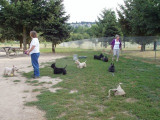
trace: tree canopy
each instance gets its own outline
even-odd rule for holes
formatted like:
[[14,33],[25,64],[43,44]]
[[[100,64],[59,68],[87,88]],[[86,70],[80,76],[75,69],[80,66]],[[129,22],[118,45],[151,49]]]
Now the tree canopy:
[[42,35],[47,41],[51,41],[52,43],[52,51],[55,52],[55,48],[57,43],[58,44],[67,39],[70,35],[70,28],[69,24],[66,23],[69,17],[68,14],[66,17],[65,13],[63,3],[62,5],[63,0],[59,0],[55,1],[53,0],[49,2],[45,5],[47,6],[46,12],[47,12],[49,17],[41,23],[41,26],[39,27],[40,31],[42,31],[41,37]]
[[[62,0],[13,0],[10,1],[6,0],[1,0],[0,3],[1,7],[0,12],[0,27],[3,28],[1,32],[4,33],[1,38],[6,39],[20,39],[21,37],[21,41],[23,41],[24,50],[27,50],[26,46],[27,40],[29,37],[29,32],[32,30],[39,30],[37,31],[44,33],[42,34],[46,39],[50,40],[50,36],[54,37],[55,38],[59,38],[61,41],[64,40],[69,33],[68,28],[66,22],[69,17],[70,16],[64,16],[65,12],[63,8]],[[52,28],[52,32],[48,33],[47,30],[48,30]],[[55,44],[59,43],[60,42],[55,42]],[[66,33],[64,34],[62,32]],[[62,34],[60,35],[61,32]]]
[[104,9],[98,18],[98,21],[96,23],[97,26],[94,26],[96,36],[99,37],[111,37],[117,35],[115,34],[120,34],[121,32],[120,33],[120,28],[118,28],[118,24],[115,13],[113,10],[109,9],[108,10]]
[[[120,10],[118,10],[119,20],[119,22],[121,26],[122,31],[125,37],[126,36],[156,36],[160,34],[160,23],[159,25],[160,17],[160,1],[158,0],[125,0],[125,5],[120,5]],[[145,50],[145,45],[150,43],[153,42],[154,39],[149,39],[137,40],[136,38],[135,42],[142,45],[143,50]]]

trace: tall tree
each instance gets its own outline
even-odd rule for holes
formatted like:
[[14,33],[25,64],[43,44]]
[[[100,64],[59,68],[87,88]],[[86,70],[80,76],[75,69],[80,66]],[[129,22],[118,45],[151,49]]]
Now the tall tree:
[[[123,33],[126,36],[155,36],[160,34],[160,23],[159,25],[160,17],[160,1],[158,0],[125,0],[125,5],[121,5],[120,8],[122,8],[118,11],[119,17],[119,22],[120,22]],[[145,45],[150,43],[153,42],[154,38],[153,40],[149,39],[141,39],[137,40],[137,39],[134,41],[142,46],[141,49],[143,52],[145,49]]]
[[69,36],[68,27],[66,23],[67,19],[68,21],[69,16],[65,16],[65,12],[63,8],[62,0],[9,0],[11,1],[5,0],[1,0],[0,3],[1,8],[0,11],[0,27],[3,28],[4,33],[11,33],[11,35],[7,36],[8,38],[5,36],[1,38],[10,39],[21,39],[19,43],[23,43],[24,50],[26,50],[29,37],[29,32],[34,29],[40,31],[38,32],[43,32],[43,36],[48,40],[52,41],[53,45],[54,48],[56,46],[55,45],[59,43]]
[[100,13],[100,17],[98,17],[98,21],[96,22],[97,26],[96,28],[95,26],[96,32],[97,30],[96,34],[97,32],[96,36],[99,37],[109,37],[113,36],[112,37],[116,35],[116,34],[120,34],[120,29],[118,27],[118,23],[116,17],[115,12],[110,9],[106,10],[107,9],[103,10],[101,14]]
[[47,20],[44,20],[44,23],[43,21],[40,27],[40,31],[44,32],[43,33],[42,35],[47,41],[51,41],[52,43],[52,52],[55,53],[55,49],[56,45],[60,43],[66,39],[70,36],[70,28],[69,24],[66,23],[69,17],[68,15],[65,15],[64,7],[62,2],[64,1],[62,0],[50,0],[46,5],[47,7],[46,12],[49,14]]
[[21,44],[23,41],[23,49],[26,50],[27,48],[27,40],[29,37],[29,31],[34,29],[37,25],[38,27],[42,21],[43,20],[47,19],[48,15],[45,11],[45,4],[48,2],[44,0],[37,0],[39,1],[31,0],[10,0],[12,1],[5,0],[1,0],[0,3],[1,7],[0,12],[0,27],[2,27],[4,31],[4,33],[9,33],[13,35],[14,36],[9,35],[9,34],[7,35],[12,37],[6,38],[4,35],[4,38],[8,39],[21,39],[20,42]]

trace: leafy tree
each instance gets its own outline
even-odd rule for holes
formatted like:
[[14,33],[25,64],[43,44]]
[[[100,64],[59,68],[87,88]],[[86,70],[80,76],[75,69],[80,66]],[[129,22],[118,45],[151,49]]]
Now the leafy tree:
[[[121,25],[122,30],[124,35],[135,36],[154,36],[159,35],[160,27],[159,20],[160,22],[160,1],[158,0],[125,0],[125,4],[124,6],[122,5],[119,7],[122,8],[118,11],[119,17],[119,21]],[[141,50],[144,51],[145,49],[145,45],[150,43],[154,41],[154,39],[149,39],[145,38],[147,39],[141,39],[137,40],[136,38],[135,42],[141,45],[142,45]]]
[[64,22],[66,22],[69,16],[64,17],[65,11],[64,13],[63,7],[62,0],[9,0],[1,0],[0,3],[0,8],[1,6],[0,13],[0,27],[4,29],[0,32],[2,33],[6,33],[0,38],[7,39],[19,39],[21,45],[23,42],[24,50],[28,49],[27,48],[27,43],[29,43],[30,38],[28,33],[32,30],[36,30],[43,33],[41,34],[48,40],[52,41],[53,44],[54,42],[54,46],[58,43],[59,43],[63,40],[69,36],[68,29],[68,25]]
[[[0,3],[1,7],[0,12],[1,17],[0,18],[0,23],[4,23],[2,24],[0,24],[3,29],[4,29],[4,33],[8,33],[7,36],[9,38],[6,38],[6,34],[4,38],[9,39],[19,39],[19,38],[23,40],[23,49],[26,50],[27,48],[26,43],[27,45],[27,40],[29,37],[29,31],[33,29],[34,27],[39,25],[40,24],[42,13],[43,15],[42,9],[43,5],[43,1],[41,0],[39,2],[35,2],[31,0],[13,0],[10,2],[6,0],[1,0]],[[41,4],[41,5],[39,4],[40,2]],[[41,6],[38,6],[39,5]]]
[[78,27],[73,28],[73,26],[71,29],[70,38],[66,40],[69,41],[73,41],[77,40],[88,39],[92,37],[92,34],[90,30],[92,28],[90,28],[86,26],[80,26]]
[[[89,30],[89,33],[91,37],[95,37],[100,36],[101,38],[101,34],[97,32],[99,28],[97,24],[93,25],[92,26]],[[99,34],[100,34],[100,35],[99,36]]]

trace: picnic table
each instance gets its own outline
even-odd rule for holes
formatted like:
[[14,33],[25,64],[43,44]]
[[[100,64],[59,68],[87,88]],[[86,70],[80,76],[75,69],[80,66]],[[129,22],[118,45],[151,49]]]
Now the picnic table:
[[1,48],[5,51],[3,52],[6,52],[7,57],[8,56],[12,53],[10,52],[13,52],[15,56],[16,55],[18,54],[16,53],[20,51],[20,48],[18,47],[3,47]]

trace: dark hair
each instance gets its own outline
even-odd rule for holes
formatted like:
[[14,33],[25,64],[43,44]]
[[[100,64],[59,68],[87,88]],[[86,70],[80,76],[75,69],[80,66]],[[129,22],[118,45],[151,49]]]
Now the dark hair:
[[33,38],[37,38],[37,32],[35,31],[31,31],[30,34],[31,37]]

